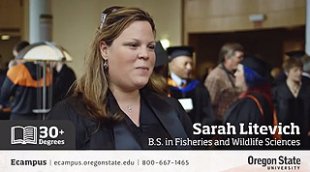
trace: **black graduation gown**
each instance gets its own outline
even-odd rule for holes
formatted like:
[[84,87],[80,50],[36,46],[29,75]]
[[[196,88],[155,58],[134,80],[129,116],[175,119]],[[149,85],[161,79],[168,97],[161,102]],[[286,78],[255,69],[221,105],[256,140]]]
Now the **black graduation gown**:
[[[301,131],[301,135],[297,136],[287,135],[288,136],[282,135],[282,139],[300,139],[302,144],[301,149],[310,149],[309,135],[307,136],[308,131],[310,131],[310,87],[309,83],[303,82],[303,83],[296,99],[291,92],[286,82],[285,82],[278,86],[273,89],[273,95],[278,116],[278,121],[284,123],[282,124],[287,125],[292,122],[300,126]],[[296,149],[296,147],[292,147],[294,148],[289,149]]]
[[[258,93],[252,93],[250,95],[255,97],[258,101],[262,108],[264,114],[262,114],[256,102],[251,98],[246,96],[246,97],[238,99],[238,100],[231,105],[229,109],[225,112],[224,116],[224,120],[223,123],[225,124],[229,123],[234,126],[236,127],[236,134],[234,135],[227,136],[227,138],[231,137],[238,138],[258,138],[263,139],[268,138],[272,138],[272,136],[270,135],[252,135],[254,136],[246,135],[241,135],[239,134],[240,128],[240,123],[244,123],[245,129],[248,128],[249,123],[261,125],[268,125],[273,126],[273,112],[270,106],[270,105],[266,99],[262,94]],[[266,147],[256,146],[232,146],[228,148],[231,149],[266,149]]]
[[[98,125],[98,121],[91,119],[88,115],[86,109],[82,102],[80,97],[76,97],[70,96],[56,105],[49,114],[48,119],[53,120],[68,120],[72,121],[76,128],[76,149],[100,150],[123,149],[146,149],[143,145],[139,144],[139,138],[133,135],[134,131],[129,127],[128,129],[128,118],[117,124],[103,125]],[[141,97],[143,98],[149,109],[154,115],[153,117],[158,119],[163,128],[169,136],[169,138],[184,138],[182,139],[192,138],[192,125],[189,119],[179,103],[174,99],[161,96],[151,91],[145,89],[141,91]],[[111,113],[118,111],[119,108],[112,94],[109,94],[108,101],[109,108],[111,108]],[[188,146],[177,146],[175,147],[171,147],[171,149],[192,149]],[[141,114],[142,117],[145,114]]]
[[59,101],[63,99],[67,94],[71,86],[74,82],[76,79],[76,77],[74,71],[69,67],[65,64],[64,64],[59,73],[55,69],[54,71],[53,96],[53,104],[55,104]]
[[210,100],[210,96],[208,90],[197,80],[188,80],[187,85],[187,86],[181,89],[177,87],[171,86],[169,86],[169,92],[171,96],[177,99],[184,98],[191,98],[193,103],[193,108],[192,110],[188,112],[188,114],[193,124],[194,123],[201,123],[204,125],[210,125],[214,124],[215,120]]

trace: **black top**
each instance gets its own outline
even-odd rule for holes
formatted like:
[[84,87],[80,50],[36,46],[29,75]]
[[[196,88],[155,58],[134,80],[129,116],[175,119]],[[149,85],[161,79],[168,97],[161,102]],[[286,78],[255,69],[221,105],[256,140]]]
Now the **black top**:
[[289,88],[286,82],[283,82],[282,84],[274,88],[273,93],[274,98],[277,112],[278,116],[278,121],[284,123],[282,124],[287,125],[292,122],[299,126],[301,130],[301,135],[297,136],[287,135],[289,136],[282,135],[282,139],[301,139],[302,144],[301,148],[305,148],[310,149],[310,143],[309,139],[310,137],[306,135],[310,130],[310,103],[309,105],[310,99],[310,85],[305,82],[304,81],[297,96],[298,97],[294,97]]
[[[163,144],[153,145],[155,146],[149,146],[149,139],[152,139],[151,143],[155,143],[156,138],[157,139],[161,139],[159,140],[163,141],[167,139],[171,139],[170,135],[167,132],[154,113],[146,103],[142,97],[141,101],[140,120],[140,127],[136,126],[128,116],[125,116],[125,122],[128,129],[131,133],[134,140],[135,139],[141,147],[141,149],[175,149],[175,148],[172,144],[171,146]],[[126,147],[123,149],[131,149]]]
[[69,67],[65,64],[64,63],[60,71],[58,73],[55,69],[54,71],[53,86],[53,104],[55,104],[65,98],[68,93],[69,89],[76,79],[76,77],[74,71]]
[[[89,149],[93,150],[98,149],[104,150],[117,149],[127,149],[131,150],[150,149],[191,149],[190,146],[150,146],[147,145],[146,139],[153,137],[162,138],[180,138],[184,139],[188,138],[192,138],[192,125],[185,112],[177,100],[159,95],[149,90],[145,89],[141,91],[140,90],[142,103],[140,113],[141,118],[140,120],[141,124],[139,128],[127,117],[122,121],[116,124],[99,124],[98,120],[89,117],[88,112],[80,97],[71,96],[58,103],[51,111],[48,116],[48,119],[53,120],[70,120],[76,126],[76,149]],[[120,110],[120,109],[115,99],[112,94],[108,94],[108,107],[112,114]]]

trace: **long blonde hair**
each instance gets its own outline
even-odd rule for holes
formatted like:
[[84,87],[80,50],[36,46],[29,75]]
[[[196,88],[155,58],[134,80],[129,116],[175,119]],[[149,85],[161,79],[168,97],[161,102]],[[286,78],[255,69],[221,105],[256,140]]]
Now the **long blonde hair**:
[[[104,67],[104,60],[100,53],[100,42],[104,41],[109,47],[117,37],[132,23],[136,21],[145,21],[149,22],[152,28],[154,35],[156,31],[154,22],[150,15],[146,12],[138,8],[115,7],[111,7],[103,11],[101,23],[97,31],[94,39],[92,44],[90,53],[86,60],[86,72],[82,76],[76,83],[74,90],[74,95],[82,95],[82,100],[85,105],[88,112],[91,117],[101,120],[105,121],[107,120],[118,121],[122,119],[122,114],[109,114],[109,108],[107,105],[107,96],[109,87],[108,82],[107,73]],[[158,90],[154,85],[151,77],[147,86],[154,90]]]

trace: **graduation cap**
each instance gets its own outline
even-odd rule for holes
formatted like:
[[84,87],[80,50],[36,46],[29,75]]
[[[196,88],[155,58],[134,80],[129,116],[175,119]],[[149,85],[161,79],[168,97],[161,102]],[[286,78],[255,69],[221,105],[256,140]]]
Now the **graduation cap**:
[[155,52],[156,58],[155,67],[158,67],[163,66],[168,63],[168,55],[166,51],[163,47],[160,41],[157,41],[155,45]]
[[288,52],[285,53],[288,57],[293,58],[299,58],[300,59],[301,58],[306,54],[304,50],[297,50]]
[[173,46],[175,47],[171,47],[167,48],[167,52],[169,56],[170,61],[171,60],[175,58],[180,56],[184,56],[193,57],[193,53],[194,51],[193,47],[187,46]]
[[241,62],[241,64],[249,68],[250,68],[258,74],[263,77],[268,77],[269,66],[268,65],[266,62],[253,55],[247,55]]

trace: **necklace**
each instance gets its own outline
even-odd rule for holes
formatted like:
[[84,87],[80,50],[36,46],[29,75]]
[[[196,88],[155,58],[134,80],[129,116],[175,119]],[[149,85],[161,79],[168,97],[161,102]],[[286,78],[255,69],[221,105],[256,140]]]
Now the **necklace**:
[[132,114],[133,108],[133,106],[131,105],[127,105],[126,108],[130,114],[131,112]]

